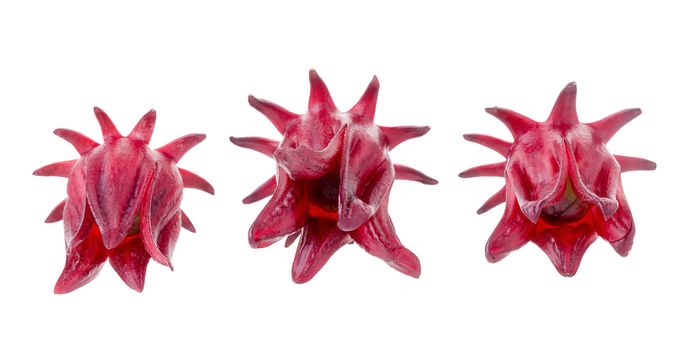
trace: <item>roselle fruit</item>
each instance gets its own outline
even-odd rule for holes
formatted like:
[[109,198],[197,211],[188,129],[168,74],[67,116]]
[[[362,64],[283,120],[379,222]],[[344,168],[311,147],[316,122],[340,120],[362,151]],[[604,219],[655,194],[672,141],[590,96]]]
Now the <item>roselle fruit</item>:
[[381,259],[400,272],[417,278],[421,272],[419,259],[400,242],[388,212],[389,195],[394,179],[412,180],[435,185],[437,181],[412,168],[392,163],[387,152],[402,142],[423,135],[429,131],[429,127],[404,126],[400,127],[383,127],[373,123],[379,86],[376,76],[359,101],[346,113],[337,109],[325,84],[315,71],[309,72],[310,92],[308,111],[301,115],[290,112],[275,104],[249,96],[249,104],[268,118],[284,138],[279,142],[259,137],[229,138],[235,145],[255,150],[275,159],[277,164],[275,176],[269,179],[242,201],[247,204],[272,196],[250,228],[248,235],[250,245],[254,248],[264,248],[287,236],[286,247],[300,238],[292,268],[292,280],[302,284],[313,278],[335,252],[346,244],[354,242],[370,254]]
[[505,203],[504,215],[486,244],[486,256],[489,262],[497,262],[531,240],[545,252],[561,275],[572,276],[576,273],[584,253],[598,236],[609,242],[618,254],[625,257],[631,249],[635,233],[634,221],[621,184],[621,173],[634,170],[654,170],[657,164],[645,159],[610,154],[605,145],[619,129],[641,113],[640,109],[625,109],[593,123],[580,123],[576,111],[576,83],[570,83],[561,92],[546,122],[537,122],[510,110],[496,107],[485,110],[503,122],[512,134],[514,141],[510,143],[485,135],[464,135],[465,139],[495,150],[507,159],[503,162],[475,167],[461,173],[460,177],[495,176],[505,177],[505,186],[495,194],[478,210],[479,215],[500,204]]
[[56,294],[68,293],[86,284],[95,278],[107,259],[116,272],[129,287],[139,292],[143,290],[147,265],[151,259],[172,269],[172,254],[182,226],[195,233],[192,223],[180,208],[184,187],[194,188],[213,194],[213,187],[201,177],[187,170],[178,168],[176,164],[187,151],[205,139],[204,134],[192,134],[181,137],[156,150],[150,148],[149,143],[155,124],[156,114],[153,109],[143,116],[128,136],[121,135],[105,112],[95,106],[94,111],[102,131],[104,142],[100,144],[77,132],[65,129],[57,129],[54,133],[72,144],[81,156],[77,159],[50,164],[35,171],[33,175],[68,177],[67,196],[49,215],[45,222],[64,221],[66,256],[65,267],[54,288]]

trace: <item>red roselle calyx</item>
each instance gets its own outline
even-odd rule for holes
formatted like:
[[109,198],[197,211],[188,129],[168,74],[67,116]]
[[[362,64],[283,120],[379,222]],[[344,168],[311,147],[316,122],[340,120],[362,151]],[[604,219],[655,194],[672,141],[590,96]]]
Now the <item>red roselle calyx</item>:
[[376,76],[356,105],[344,113],[337,109],[325,84],[315,71],[309,73],[310,89],[308,110],[303,116],[290,112],[275,104],[249,96],[250,105],[266,116],[283,136],[282,142],[257,137],[229,138],[234,144],[255,150],[275,159],[277,163],[276,174],[243,200],[247,204],[272,196],[249,230],[249,243],[254,248],[266,247],[287,236],[286,247],[292,244],[296,238],[300,238],[292,268],[292,278],[297,283],[307,282],[320,270],[336,250],[348,243],[355,242],[370,254],[383,260],[398,271],[417,278],[420,274],[419,259],[399,241],[387,210],[390,190],[395,179],[413,180],[426,184],[437,184],[435,180],[414,169],[401,165],[393,165],[387,152],[405,140],[421,136],[429,131],[429,127],[381,127],[373,123],[379,86]]
[[127,137],[121,135],[105,112],[95,106],[94,111],[102,131],[104,143],[100,144],[77,132],[65,129],[57,129],[54,133],[72,144],[81,156],[77,159],[50,164],[35,171],[33,175],[68,177],[67,198],[55,207],[45,222],[64,221],[66,256],[65,267],[55,286],[55,294],[68,293],[86,284],[96,277],[106,259],[129,287],[139,292],[143,290],[146,270],[150,258],[161,264],[171,267],[172,254],[182,226],[190,231],[195,232],[193,225],[180,208],[184,187],[194,188],[214,194],[213,186],[194,173],[178,168],[176,164],[187,151],[205,139],[204,134],[192,134],[181,137],[156,150],[150,148],[149,143],[155,124],[156,115],[154,109],[144,115]]
[[635,232],[634,222],[622,187],[620,173],[633,170],[655,170],[656,164],[648,160],[610,154],[605,145],[619,129],[641,113],[641,109],[625,109],[593,123],[579,123],[576,111],[576,84],[571,82],[561,92],[547,120],[539,123],[513,111],[496,107],[485,110],[502,121],[512,133],[514,141],[510,143],[485,135],[463,135],[466,140],[491,148],[506,157],[506,161],[472,168],[461,173],[460,177],[500,176],[505,178],[505,186],[495,194],[478,210],[479,215],[504,202],[506,206],[503,217],[486,244],[486,257],[491,262],[497,262],[513,251],[532,241],[546,253],[560,274],[571,277],[576,273],[584,253],[598,236],[609,242],[619,255],[626,256],[631,248]]

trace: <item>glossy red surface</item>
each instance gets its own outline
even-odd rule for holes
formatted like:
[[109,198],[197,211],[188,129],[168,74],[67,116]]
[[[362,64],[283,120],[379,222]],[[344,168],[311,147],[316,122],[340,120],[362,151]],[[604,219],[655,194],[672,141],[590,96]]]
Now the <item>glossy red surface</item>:
[[254,248],[266,247],[285,237],[287,247],[300,237],[292,270],[292,278],[297,283],[304,283],[313,278],[335,252],[345,244],[354,242],[370,254],[383,260],[398,271],[417,278],[420,274],[420,264],[418,258],[400,242],[387,210],[389,194],[394,179],[417,181],[426,184],[437,184],[435,180],[414,169],[391,163],[388,151],[403,141],[424,135],[430,127],[383,127],[373,123],[379,86],[376,76],[359,101],[347,112],[338,111],[325,84],[313,69],[309,74],[310,92],[308,111],[301,115],[290,112],[275,104],[249,96],[250,105],[266,116],[284,137],[280,142],[257,137],[229,138],[238,146],[252,149],[274,158],[277,164],[276,176],[267,181],[242,201],[248,204],[273,195],[249,229],[249,243]]
[[109,259],[111,265],[129,287],[139,292],[143,290],[147,266],[151,258],[157,262],[171,268],[172,255],[181,227],[194,231],[193,225],[180,208],[183,188],[188,187],[214,193],[213,187],[205,180],[192,172],[179,168],[175,165],[187,151],[205,139],[204,134],[192,134],[181,137],[156,150],[149,148],[149,142],[154,128],[156,116],[154,109],[144,115],[128,136],[122,136],[107,115],[100,109],[95,107],[94,111],[102,131],[104,143],[100,144],[77,132],[65,129],[56,129],[55,134],[71,143],[81,155],[78,159],[50,164],[35,171],[33,175],[68,177],[67,196],[50,214],[46,222],[64,221],[66,265],[54,289],[56,294],[68,293],[86,284],[95,278],[105,261]]
[[486,244],[486,257],[491,262],[497,262],[513,251],[532,241],[546,253],[560,274],[571,277],[575,274],[585,252],[598,236],[609,242],[621,256],[627,255],[632,245],[635,232],[634,222],[622,188],[620,173],[635,170],[655,170],[656,164],[645,159],[613,155],[606,149],[606,144],[620,128],[641,113],[640,109],[625,109],[593,123],[580,123],[575,109],[577,89],[575,83],[570,83],[561,92],[546,122],[536,122],[518,113],[498,107],[485,110],[503,122],[512,133],[514,141],[510,143],[486,135],[464,135],[465,139],[495,150],[506,158],[505,162],[475,167],[460,173],[461,177],[496,176],[505,177],[505,186],[488,200],[479,210],[479,215],[502,203],[506,203],[503,217]]

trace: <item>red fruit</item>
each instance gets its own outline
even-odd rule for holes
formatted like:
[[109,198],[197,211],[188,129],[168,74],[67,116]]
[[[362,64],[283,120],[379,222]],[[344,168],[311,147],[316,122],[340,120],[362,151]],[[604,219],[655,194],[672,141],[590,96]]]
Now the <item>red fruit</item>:
[[276,176],[269,179],[242,201],[247,204],[255,202],[268,196],[273,195],[249,230],[249,243],[254,248],[266,247],[287,236],[286,246],[291,245],[296,238],[300,238],[292,269],[292,278],[297,283],[307,282],[320,270],[336,250],[348,243],[355,242],[370,254],[383,260],[399,271],[416,278],[420,275],[419,259],[399,242],[387,209],[390,189],[395,179],[418,181],[425,184],[436,184],[437,181],[412,168],[392,164],[387,152],[403,141],[424,135],[430,127],[381,127],[373,123],[379,86],[378,79],[374,78],[357,104],[347,112],[337,110],[326,86],[315,71],[309,72],[310,92],[308,111],[302,115],[292,113],[275,104],[249,96],[250,105],[266,116],[283,135],[282,142],[257,137],[229,138],[235,145],[255,150],[275,159],[277,163]]
[[619,129],[641,113],[641,109],[629,109],[618,112],[596,122],[585,124],[578,121],[575,105],[577,89],[575,83],[570,83],[561,92],[547,120],[539,123],[513,111],[496,107],[485,110],[502,121],[512,133],[515,142],[509,143],[486,135],[463,135],[466,140],[491,148],[507,158],[505,162],[471,168],[461,173],[460,177],[500,176],[505,178],[505,186],[495,194],[478,210],[479,215],[505,201],[506,205],[503,217],[486,244],[486,257],[491,262],[496,262],[531,240],[545,252],[561,275],[570,276],[575,274],[585,251],[598,235],[609,242],[621,256],[626,256],[631,248],[635,232],[634,222],[622,188],[620,173],[635,170],[654,170],[657,164],[645,159],[613,155],[606,149],[606,144]]
[[107,259],[125,283],[138,292],[143,291],[146,269],[150,258],[161,264],[171,267],[171,259],[181,226],[195,233],[193,225],[180,208],[183,187],[195,188],[213,194],[213,187],[201,177],[186,170],[177,168],[176,164],[187,151],[205,139],[204,134],[192,134],[181,137],[156,150],[150,149],[149,144],[155,123],[156,115],[154,109],[144,115],[128,136],[121,136],[109,117],[100,109],[95,106],[94,111],[101,128],[105,143],[100,144],[77,132],[58,128],[54,133],[72,144],[80,154],[79,159],[50,164],[35,171],[33,175],[68,177],[68,196],[49,215],[45,222],[55,222],[64,219],[65,244],[67,257],[65,267],[55,286],[55,293],[59,294],[71,292],[94,279]]

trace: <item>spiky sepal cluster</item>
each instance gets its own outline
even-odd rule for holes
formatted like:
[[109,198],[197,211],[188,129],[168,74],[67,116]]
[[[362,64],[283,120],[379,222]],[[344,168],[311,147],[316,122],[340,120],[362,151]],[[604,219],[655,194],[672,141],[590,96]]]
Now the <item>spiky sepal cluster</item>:
[[575,275],[585,251],[598,236],[608,241],[621,256],[626,256],[631,248],[635,232],[634,222],[622,188],[620,173],[635,170],[652,170],[656,168],[655,163],[644,159],[610,154],[605,145],[620,128],[641,113],[641,109],[628,109],[613,114],[601,120],[587,124],[579,122],[576,111],[576,99],[577,89],[575,83],[570,83],[561,92],[547,120],[539,123],[511,110],[494,107],[485,110],[502,121],[512,133],[514,141],[510,143],[485,135],[464,135],[465,139],[495,150],[507,159],[503,162],[475,167],[461,173],[460,177],[499,176],[505,178],[505,186],[484,203],[478,211],[479,215],[504,202],[506,206],[503,216],[486,245],[486,257],[491,262],[497,262],[513,251],[532,241],[544,251],[561,275],[569,276]]
[[56,284],[54,291],[59,294],[71,292],[94,279],[107,259],[125,283],[131,288],[139,292],[143,290],[146,271],[150,258],[161,264],[171,267],[172,254],[182,226],[190,231],[195,232],[193,225],[180,208],[184,187],[194,188],[214,194],[213,187],[201,177],[187,170],[179,168],[175,165],[187,151],[205,139],[204,134],[192,134],[181,137],[156,150],[150,149],[149,143],[155,124],[156,114],[153,109],[143,116],[128,136],[121,135],[105,112],[95,106],[94,111],[103,135],[104,143],[100,144],[77,132],[65,129],[57,129],[54,133],[72,144],[81,156],[77,159],[50,164],[35,171],[33,175],[68,177],[67,198],[57,205],[46,219],[47,223],[64,220],[66,255],[65,267]]
[[268,180],[242,201],[248,204],[273,195],[249,230],[249,244],[255,248],[265,247],[287,236],[286,246],[291,245],[296,238],[300,238],[292,269],[292,278],[297,283],[303,283],[311,279],[324,265],[336,250],[348,243],[355,242],[370,254],[383,260],[396,269],[415,278],[420,275],[419,259],[399,241],[387,210],[390,190],[395,179],[418,181],[425,184],[435,184],[437,181],[412,168],[392,163],[387,152],[402,142],[425,134],[430,127],[379,127],[373,123],[379,86],[378,79],[374,78],[356,105],[344,113],[337,109],[325,84],[313,69],[309,74],[310,92],[308,111],[303,116],[290,112],[275,104],[249,96],[250,105],[266,116],[283,136],[282,142],[256,137],[230,138],[235,145],[255,150],[275,159],[277,163],[276,175]]

